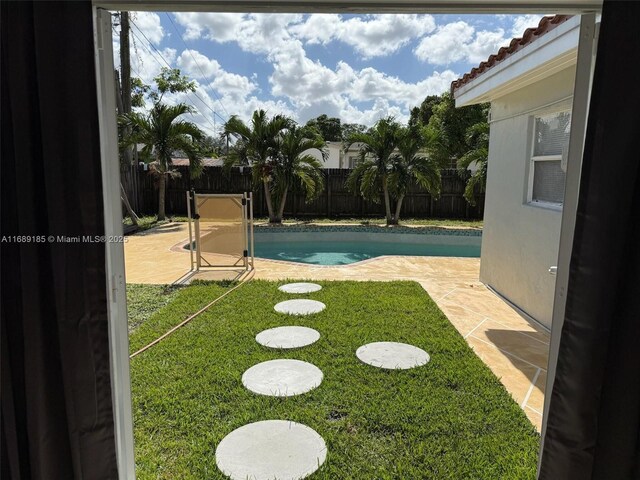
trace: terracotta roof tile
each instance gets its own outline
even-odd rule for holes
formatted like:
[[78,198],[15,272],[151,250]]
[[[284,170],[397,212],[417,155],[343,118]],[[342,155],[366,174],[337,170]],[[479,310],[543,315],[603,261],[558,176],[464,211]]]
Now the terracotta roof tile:
[[520,38],[516,38],[512,39],[508,46],[500,48],[498,52],[489,56],[487,60],[482,62],[477,66],[457,80],[453,81],[451,85],[451,93],[454,94],[455,90],[468,83],[496,65],[542,36],[568,20],[573,16],[569,15],[556,15],[554,16],[546,16],[541,19],[537,27],[527,29]]

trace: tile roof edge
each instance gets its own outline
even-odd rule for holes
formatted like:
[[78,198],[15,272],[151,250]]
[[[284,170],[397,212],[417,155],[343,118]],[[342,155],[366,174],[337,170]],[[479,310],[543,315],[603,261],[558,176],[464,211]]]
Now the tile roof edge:
[[528,28],[521,37],[513,38],[508,45],[499,49],[497,53],[490,55],[487,60],[482,62],[458,79],[452,82],[450,90],[452,97],[457,89],[467,84],[488,70],[497,65],[517,52],[531,44],[536,40],[557,27],[569,20],[574,15],[556,15],[554,16],[544,16],[540,21],[537,27]]

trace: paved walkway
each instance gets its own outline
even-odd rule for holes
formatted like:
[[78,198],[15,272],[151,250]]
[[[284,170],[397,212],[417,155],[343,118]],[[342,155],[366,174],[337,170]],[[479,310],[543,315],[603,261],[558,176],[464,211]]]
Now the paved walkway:
[[[478,355],[498,377],[538,429],[541,425],[549,342],[549,335],[544,329],[525,320],[500,298],[478,281],[480,260],[472,258],[387,256],[343,266],[316,266],[257,259],[255,263],[255,278],[273,280],[295,279],[314,280],[346,280],[367,281],[412,280],[420,283]],[[174,283],[189,271],[189,252],[175,246],[186,242],[188,238],[187,223],[171,223],[128,237],[125,246],[126,274],[128,283]],[[229,273],[212,272],[198,275],[201,279],[219,279],[229,277]]]

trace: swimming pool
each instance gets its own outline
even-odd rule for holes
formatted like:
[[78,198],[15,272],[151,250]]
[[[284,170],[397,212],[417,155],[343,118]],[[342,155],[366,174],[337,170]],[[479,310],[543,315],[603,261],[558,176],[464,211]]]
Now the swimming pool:
[[261,258],[318,265],[345,265],[372,258],[387,255],[480,257],[481,230],[459,229],[395,227],[391,229],[373,226],[338,226],[316,227],[265,226],[255,228],[255,256]]

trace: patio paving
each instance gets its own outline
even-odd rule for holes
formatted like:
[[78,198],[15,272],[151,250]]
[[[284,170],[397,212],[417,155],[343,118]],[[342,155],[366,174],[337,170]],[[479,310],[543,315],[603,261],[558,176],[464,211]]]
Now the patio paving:
[[[478,355],[502,382],[539,431],[541,426],[550,334],[541,327],[528,321],[479,281],[480,258],[472,258],[388,256],[376,258],[350,265],[338,266],[314,266],[259,259],[255,261],[255,278],[270,280],[302,279],[311,281],[326,280],[384,281],[399,280],[412,280],[420,283]],[[189,271],[189,253],[175,246],[186,241],[188,237],[187,223],[169,223],[127,238],[125,245],[126,279],[130,283],[175,283]],[[194,277],[202,279],[222,279],[234,276],[228,272],[207,272]]]

